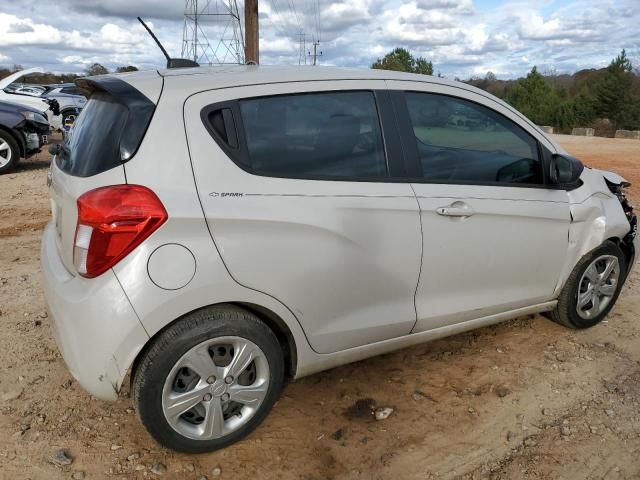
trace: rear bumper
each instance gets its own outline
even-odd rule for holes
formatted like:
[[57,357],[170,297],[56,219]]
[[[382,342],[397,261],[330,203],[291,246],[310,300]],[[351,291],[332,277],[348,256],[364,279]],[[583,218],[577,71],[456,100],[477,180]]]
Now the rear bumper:
[[149,338],[112,270],[94,279],[88,279],[70,274],[61,261],[56,244],[56,231],[52,222],[45,227],[41,248],[41,263],[44,291],[55,340],[68,368],[75,379],[91,394],[103,400],[115,400],[128,369],[137,355]]

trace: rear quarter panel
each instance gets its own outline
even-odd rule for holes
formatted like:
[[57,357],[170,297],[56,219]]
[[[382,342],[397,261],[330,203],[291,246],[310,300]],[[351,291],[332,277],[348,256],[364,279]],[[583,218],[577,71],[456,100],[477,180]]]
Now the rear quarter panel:
[[[162,96],[144,139],[137,153],[125,166],[127,183],[145,185],[155,192],[165,207],[169,217],[167,222],[114,268],[116,274],[147,332],[152,336],[183,315],[209,305],[228,302],[243,302],[261,306],[273,312],[285,322],[295,340],[298,358],[310,351],[307,340],[294,315],[281,303],[267,295],[241,286],[232,279],[220,257],[209,233],[197,192],[187,144],[182,113],[183,104],[187,96],[180,87],[180,78],[166,78]],[[175,290],[162,289],[152,282],[148,274],[147,267],[149,257],[156,248],[169,243],[176,243],[187,247],[196,259],[196,273],[186,287]]]

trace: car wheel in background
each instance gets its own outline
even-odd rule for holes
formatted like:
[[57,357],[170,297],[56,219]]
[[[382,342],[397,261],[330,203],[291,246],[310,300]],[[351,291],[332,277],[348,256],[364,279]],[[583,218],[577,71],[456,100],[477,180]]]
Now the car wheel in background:
[[580,260],[570,275],[558,299],[558,303],[550,315],[553,320],[567,327],[579,329],[591,327],[602,321],[613,307],[617,299],[625,279],[626,265],[623,253],[618,246],[611,241],[607,241],[602,245],[591,251]]
[[191,313],[162,331],[145,351],[134,372],[132,385],[133,399],[142,422],[153,437],[163,445],[178,451],[193,453],[212,451],[229,445],[243,438],[258,426],[271,409],[280,394],[284,379],[284,359],[278,340],[272,331],[252,313],[235,306],[213,306]]
[[20,152],[19,147],[12,135],[5,130],[0,129],[0,174],[4,173],[12,169],[19,160],[20,156]]
[[62,125],[64,130],[64,127],[72,127],[76,119],[78,114],[74,111],[67,111],[62,113]]

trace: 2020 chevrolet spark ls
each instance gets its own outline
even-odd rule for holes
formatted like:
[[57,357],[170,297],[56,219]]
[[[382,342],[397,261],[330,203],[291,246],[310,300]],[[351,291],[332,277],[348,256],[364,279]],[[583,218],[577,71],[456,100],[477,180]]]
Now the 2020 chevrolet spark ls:
[[523,315],[542,311],[569,328],[586,328],[600,322],[613,307],[635,257],[636,217],[624,194],[625,180],[615,174],[583,167],[515,109],[490,95],[468,85],[432,77],[371,70],[273,67],[201,67],[94,77],[78,81],[91,98],[52,164],[49,179],[53,218],[44,231],[41,256],[45,290],[57,342],[71,373],[88,392],[103,400],[115,399],[127,373],[131,372],[133,400],[144,425],[158,442],[179,451],[204,452],[229,445],[251,432],[269,412],[288,378],[297,378],[349,362]]

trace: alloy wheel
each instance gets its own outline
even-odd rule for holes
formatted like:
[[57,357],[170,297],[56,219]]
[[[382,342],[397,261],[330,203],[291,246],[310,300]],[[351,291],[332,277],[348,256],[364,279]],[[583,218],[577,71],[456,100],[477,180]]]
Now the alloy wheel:
[[4,139],[0,138],[0,168],[10,163],[12,159],[12,151],[10,145]]
[[576,311],[581,318],[588,320],[592,319],[604,311],[611,301],[616,292],[620,276],[620,268],[618,258],[613,255],[602,255],[595,259],[587,268],[583,274],[579,283],[577,296]]
[[195,440],[209,440],[223,437],[236,430],[249,421],[259,408],[269,389],[269,366],[264,352],[255,344],[249,340],[235,336],[212,338],[191,348],[175,363],[166,379],[162,393],[162,405],[164,416],[172,428],[182,435]]

